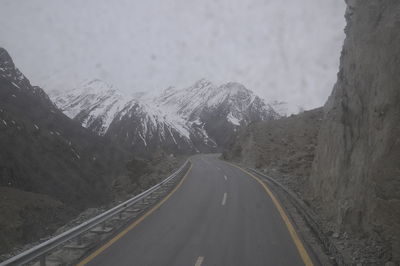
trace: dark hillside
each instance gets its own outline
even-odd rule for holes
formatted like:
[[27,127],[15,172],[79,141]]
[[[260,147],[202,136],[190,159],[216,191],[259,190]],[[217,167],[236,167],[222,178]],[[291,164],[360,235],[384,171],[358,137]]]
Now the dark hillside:
[[[125,172],[126,154],[122,149],[118,149],[108,140],[95,135],[76,122],[67,117],[55,107],[41,88],[32,86],[29,81],[14,65],[11,58],[4,49],[0,49],[0,188],[3,192],[0,207],[3,214],[13,213],[14,221],[21,221],[14,223],[15,229],[25,233],[15,234],[16,242],[32,240],[33,234],[37,236],[49,231],[42,228],[54,227],[54,222],[58,224],[82,210],[90,206],[97,206],[110,202],[113,196],[111,186],[113,182],[113,177]],[[8,229],[2,225],[0,235],[3,243],[10,242],[6,237]],[[44,202],[36,207],[32,207],[32,202]],[[20,195],[21,202],[15,203],[18,199],[14,195]],[[36,230],[27,230],[27,221],[32,225],[28,227]],[[11,197],[14,204],[10,204]],[[0,249],[1,253],[6,250]],[[31,217],[42,217],[37,219]]]

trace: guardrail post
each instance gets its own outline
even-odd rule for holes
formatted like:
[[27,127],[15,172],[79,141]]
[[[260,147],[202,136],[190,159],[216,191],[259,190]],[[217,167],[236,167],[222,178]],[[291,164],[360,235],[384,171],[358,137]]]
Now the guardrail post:
[[40,266],[45,266],[46,264],[46,257],[44,254],[40,256]]

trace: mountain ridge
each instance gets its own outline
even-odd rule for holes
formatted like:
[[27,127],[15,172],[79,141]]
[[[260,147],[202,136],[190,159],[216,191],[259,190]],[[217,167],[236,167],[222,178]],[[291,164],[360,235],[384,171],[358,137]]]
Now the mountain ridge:
[[[127,96],[108,84],[98,79],[94,79],[66,92],[50,92],[50,97],[58,107],[68,116],[99,135],[107,135],[141,153],[150,153],[160,149],[175,154],[184,154],[200,152],[215,152],[226,146],[234,137],[236,131],[240,127],[256,121],[274,119],[281,117],[271,106],[240,83],[230,82],[217,86],[203,78],[188,88],[178,89],[169,86],[158,94],[150,93],[140,93],[135,96]],[[223,137],[220,132],[229,133]]]

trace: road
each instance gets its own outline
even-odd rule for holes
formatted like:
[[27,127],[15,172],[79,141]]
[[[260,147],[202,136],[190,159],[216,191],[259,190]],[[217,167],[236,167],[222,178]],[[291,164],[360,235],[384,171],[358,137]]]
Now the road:
[[81,264],[105,266],[114,265],[156,265],[193,265],[197,266],[204,265],[263,265],[280,266],[313,265],[308,254],[295,232],[290,233],[290,221],[286,221],[265,188],[255,179],[238,168],[220,160],[214,155],[199,155],[191,157],[192,167],[180,185],[160,207],[156,208],[122,236],[111,241],[84,260]]

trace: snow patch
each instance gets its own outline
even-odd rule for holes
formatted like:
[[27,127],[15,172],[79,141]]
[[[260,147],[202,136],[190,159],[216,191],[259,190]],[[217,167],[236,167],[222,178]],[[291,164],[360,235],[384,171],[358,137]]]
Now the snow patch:
[[80,159],[80,156],[72,147],[71,150],[78,159]]
[[142,140],[145,146],[147,147],[147,143],[145,139],[141,133],[139,132],[138,136],[139,134],[139,136]]
[[240,124],[240,123],[239,119],[238,119],[231,114],[233,113],[229,113],[227,117],[228,121],[237,126],[241,125]]
[[[18,87],[16,88],[21,89],[18,85],[13,82],[11,82],[13,86]],[[13,96],[15,97],[14,94]]]

